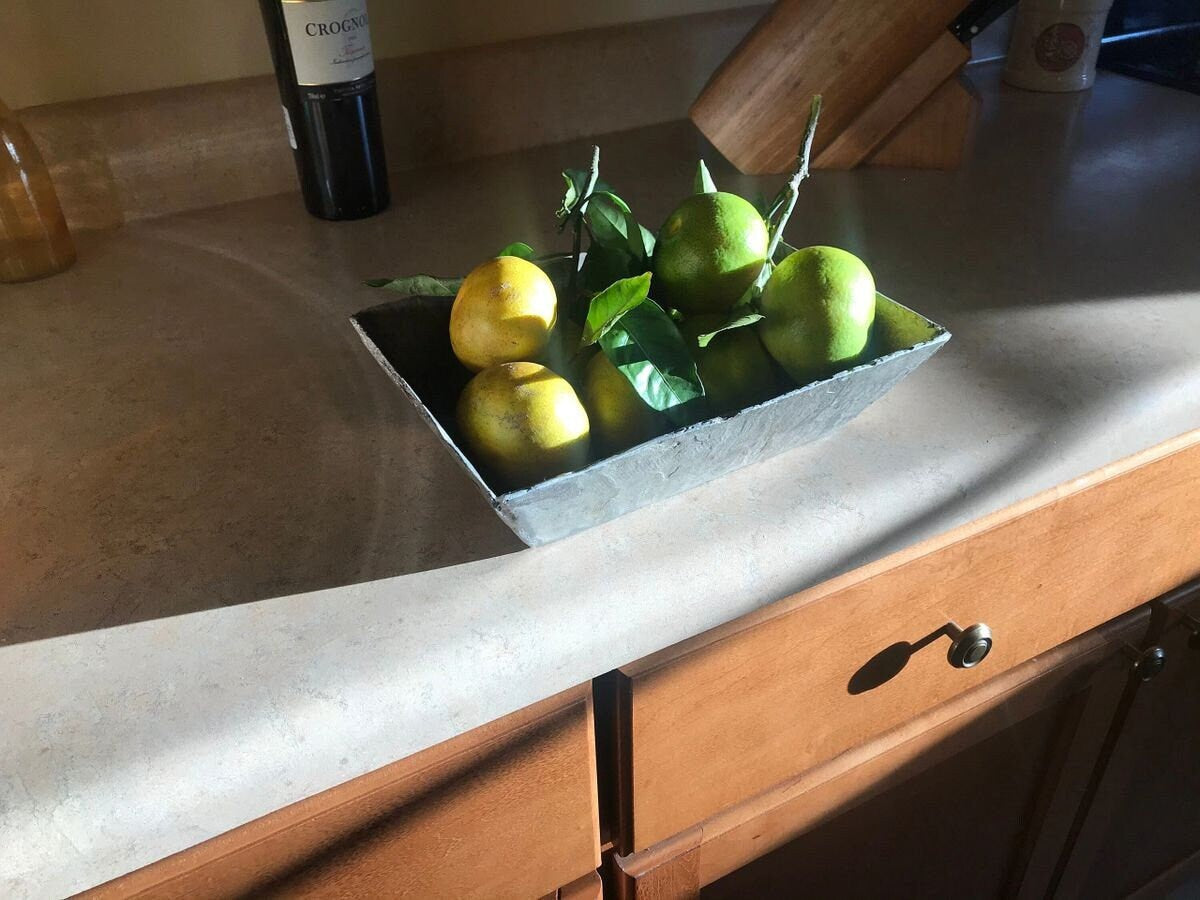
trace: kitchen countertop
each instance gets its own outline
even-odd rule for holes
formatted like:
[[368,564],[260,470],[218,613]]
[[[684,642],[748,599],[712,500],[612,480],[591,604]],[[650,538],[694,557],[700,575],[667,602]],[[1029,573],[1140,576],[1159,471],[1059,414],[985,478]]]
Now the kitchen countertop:
[[[1032,94],[1001,87],[991,65],[973,70],[985,98],[975,150],[961,170],[820,172],[804,186],[789,241],[842,245],[866,259],[883,291],[947,326],[955,337],[939,354],[838,434],[553,545],[522,550],[360,344],[346,317],[387,297],[358,284],[365,277],[423,271],[458,273],[512,239],[552,249],[560,167],[585,163],[586,145],[565,145],[398,177],[394,209],[374,219],[329,225],[307,217],[291,194],[159,219],[79,238],[80,263],[65,275],[0,291],[0,681],[5,685],[0,750],[0,892],[7,896],[58,896],[95,884],[493,719],[806,587],[1200,426],[1200,97],[1104,73],[1088,94]],[[716,156],[687,122],[603,137],[602,171],[646,222],[658,222],[689,188],[696,155]],[[771,194],[780,179],[743,179],[714,164],[718,185]]]

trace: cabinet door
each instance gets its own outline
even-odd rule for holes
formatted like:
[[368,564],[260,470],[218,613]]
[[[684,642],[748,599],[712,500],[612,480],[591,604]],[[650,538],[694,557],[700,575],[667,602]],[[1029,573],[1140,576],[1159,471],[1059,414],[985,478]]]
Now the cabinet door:
[[1083,897],[1091,900],[1124,897],[1143,889],[1147,896],[1165,896],[1171,888],[1187,884],[1181,896],[1200,896],[1200,646],[1183,615],[1200,616],[1200,594],[1192,592],[1166,605],[1160,644],[1167,658],[1162,673],[1140,685],[1125,717],[1064,872],[1057,896],[1066,898]]
[[1074,696],[1004,728],[996,734],[832,820],[710,886],[700,894],[706,898],[726,898],[802,896],[852,898],[909,897],[931,898],[1000,897],[1009,883],[1031,823],[1063,723],[1071,718]]
[[1149,612],[1138,611],[1052,650],[880,737],[643,851],[614,857],[622,896],[634,900],[689,897],[724,898],[794,896],[959,898],[1012,895],[1057,859],[1079,796],[1094,766],[1080,749],[1099,746],[1124,688],[1127,665],[1120,647],[1145,635]]

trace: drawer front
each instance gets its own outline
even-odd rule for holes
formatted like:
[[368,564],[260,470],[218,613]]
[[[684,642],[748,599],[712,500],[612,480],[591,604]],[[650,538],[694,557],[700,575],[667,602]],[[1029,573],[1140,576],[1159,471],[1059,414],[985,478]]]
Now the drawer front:
[[582,686],[409,758],[308,799],[88,892],[93,897],[299,897],[532,898],[548,894],[595,871],[600,861],[593,728],[590,686]]
[[[923,712],[1200,574],[1200,441],[1194,433],[971,526],[835,580],[622,670],[623,732],[620,763],[623,852],[641,850],[905,722]],[[996,640],[989,656],[976,668],[952,668],[948,661],[949,638],[937,634],[952,620],[962,627],[986,622]]]

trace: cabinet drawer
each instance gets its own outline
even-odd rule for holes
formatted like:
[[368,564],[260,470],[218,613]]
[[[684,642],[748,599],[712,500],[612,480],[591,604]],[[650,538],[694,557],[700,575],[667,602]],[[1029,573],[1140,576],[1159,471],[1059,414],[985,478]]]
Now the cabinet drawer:
[[[995,515],[800,594],[621,670],[617,700],[620,716],[618,763],[621,853],[641,850],[864,742],[1200,573],[1200,434],[1193,433]],[[995,637],[991,653],[979,667],[958,670],[948,663],[949,637],[936,635],[951,620],[962,627],[986,622]]]
[[591,686],[582,686],[281,810],[93,890],[90,897],[296,897],[533,898],[552,893],[592,872],[600,864]]

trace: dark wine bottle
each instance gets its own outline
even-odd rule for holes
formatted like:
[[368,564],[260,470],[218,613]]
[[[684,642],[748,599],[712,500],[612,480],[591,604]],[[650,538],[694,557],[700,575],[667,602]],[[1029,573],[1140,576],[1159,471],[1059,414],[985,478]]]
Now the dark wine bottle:
[[375,214],[388,206],[389,194],[366,4],[365,0],[259,0],[279,87],[288,139],[293,151],[306,207],[313,215],[326,219],[356,219]]

